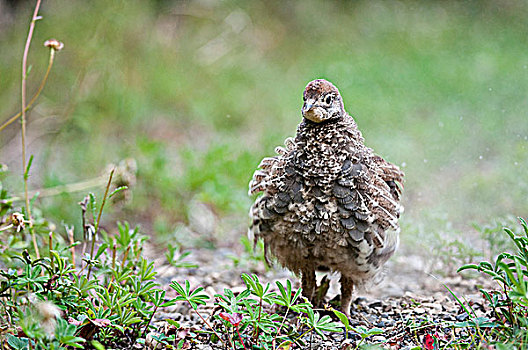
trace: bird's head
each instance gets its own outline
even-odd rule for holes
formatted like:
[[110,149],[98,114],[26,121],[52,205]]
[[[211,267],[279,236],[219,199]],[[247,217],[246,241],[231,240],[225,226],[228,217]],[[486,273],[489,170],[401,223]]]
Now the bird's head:
[[338,119],[345,115],[343,102],[340,94],[337,88],[333,84],[326,80],[322,79],[317,79],[309,82],[304,91],[303,96],[304,103],[302,109],[302,113],[303,117],[315,123],[319,123]]

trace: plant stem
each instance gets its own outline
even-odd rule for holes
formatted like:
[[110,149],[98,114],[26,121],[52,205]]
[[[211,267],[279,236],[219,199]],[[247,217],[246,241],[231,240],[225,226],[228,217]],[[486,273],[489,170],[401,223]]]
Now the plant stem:
[[67,233],[70,245],[73,247],[69,248],[71,249],[72,259],[72,265],[75,266],[75,248],[73,245],[74,243],[74,235],[73,228],[69,228],[68,230],[67,228]]
[[115,168],[111,170],[108,181],[103,198],[103,200],[98,214],[97,221],[95,227],[95,233],[97,234],[99,230],[101,216],[103,211],[103,209],[107,199],[109,190],[114,172],[115,170]]
[[276,336],[275,334],[275,339],[276,339],[280,332],[280,331],[282,328],[284,324],[288,313],[290,308],[288,308],[284,316],[280,326],[277,331]]
[[239,332],[239,330],[238,326],[236,326],[236,330],[239,337],[239,339],[244,349],[247,350],[241,336]]
[[13,227],[15,225],[11,224],[8,224],[10,225],[5,226],[1,228],[0,227],[0,232],[4,231]]
[[38,260],[40,257],[39,249],[37,243],[35,233],[32,227],[33,226],[28,191],[28,175],[27,173],[29,169],[26,169],[26,95],[27,65],[27,59],[36,21],[39,19],[38,12],[41,4],[41,0],[37,0],[30,26],[24,50],[22,62],[22,72],[21,95],[21,105],[22,121],[21,126],[22,132],[21,136],[22,144],[22,169],[24,173],[24,185],[26,209],[29,223],[29,230],[31,234],[34,248]]
[[221,338],[211,325],[207,322],[197,310],[192,307],[192,304],[191,306],[192,310],[199,316],[202,321],[206,324],[208,328],[210,328],[213,332],[224,345],[226,345],[225,341]]
[[[97,220],[95,224],[94,234],[92,238],[90,254],[90,260],[94,259],[93,258],[94,249],[95,245],[95,236],[96,238],[99,230],[100,222],[100,221],[104,206],[106,202],[113,175],[115,170],[115,167],[110,173],[108,181],[103,198],[103,199],[98,215]],[[89,279],[91,272],[92,265],[90,264],[87,274],[87,279]]]
[[[53,187],[46,188],[35,190],[29,191],[29,197],[33,197],[33,196],[38,194],[39,198],[54,196],[64,193],[68,193],[79,192],[84,191],[88,189],[100,186],[105,183],[106,176],[103,175],[98,177],[70,184],[60,185]],[[18,201],[22,199],[20,195],[15,197],[11,197],[10,200],[14,201]]]
[[51,269],[54,270],[54,260],[53,256],[51,252],[53,248],[53,232],[50,231],[49,236],[48,249],[49,247],[49,254]]
[[296,338],[295,338],[294,342],[296,342],[308,333],[312,331],[314,328],[312,327],[310,328],[306,331],[300,335]]
[[[52,66],[54,61],[55,50],[50,48],[50,56],[46,72],[37,91],[25,108],[24,111],[28,111],[34,103],[42,91],[45,85],[49,75]],[[1,125],[0,126],[0,132],[9,125],[18,119],[23,113],[20,111],[15,115],[10,118]]]
[[234,343],[232,340],[231,332],[229,332],[229,335],[227,339],[231,348],[234,350],[236,350]]
[[149,320],[145,326],[143,331],[142,334],[141,338],[145,338],[146,334],[146,333],[148,330],[148,328],[158,308],[158,305],[156,305],[149,319]]
[[112,253],[112,269],[115,269],[116,264],[116,260],[117,244],[114,236],[113,240]]
[[259,311],[257,325],[255,328],[254,334],[253,337],[254,337],[253,342],[257,344],[258,346],[258,342],[259,330],[258,324],[260,324],[262,307],[262,297],[260,297],[259,304]]

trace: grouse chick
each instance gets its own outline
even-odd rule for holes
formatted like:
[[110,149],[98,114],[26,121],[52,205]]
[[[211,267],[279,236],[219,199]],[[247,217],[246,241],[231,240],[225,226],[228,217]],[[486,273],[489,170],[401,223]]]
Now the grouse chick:
[[346,113],[340,93],[332,83],[318,78],[307,85],[303,93],[302,122],[298,125],[296,137],[286,139],[285,146],[275,148],[277,155],[262,160],[249,185],[249,194],[263,192],[250,209],[251,224],[249,234],[264,241],[266,260],[271,254],[281,264],[302,277],[302,294],[314,302],[316,297],[316,270],[341,272],[341,309],[348,317],[354,286],[361,285],[379,275],[382,266],[395,251],[398,245],[399,226],[398,219],[403,209],[400,203],[404,174],[397,166],[386,161],[364,145],[364,139],[353,118]]

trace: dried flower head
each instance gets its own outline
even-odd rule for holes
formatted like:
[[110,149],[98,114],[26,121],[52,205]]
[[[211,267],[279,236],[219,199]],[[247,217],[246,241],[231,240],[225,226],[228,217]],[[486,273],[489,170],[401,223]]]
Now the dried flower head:
[[131,187],[135,185],[138,168],[136,160],[132,158],[128,158],[121,160],[117,166],[113,164],[109,164],[106,168],[105,172],[109,174],[114,168],[114,172],[113,183],[116,187],[126,186],[127,187]]
[[63,43],[55,39],[50,39],[46,41],[45,40],[44,46],[45,46],[52,49],[56,51],[59,51],[63,49],[64,45]]
[[[115,189],[129,189],[136,184],[136,177],[138,168],[136,160],[132,158],[127,158],[121,161],[120,161],[118,165],[110,164],[107,166],[105,172],[109,174],[113,169],[114,172],[112,180],[112,184]],[[129,202],[131,199],[132,191],[121,191],[118,193],[113,193],[111,196],[114,203],[125,202]]]
[[16,230],[16,232],[20,232],[21,231],[25,228],[25,224],[24,215],[20,213],[16,212],[11,215],[11,222],[13,226]]
[[43,329],[49,336],[53,335],[55,329],[56,323],[56,319],[61,316],[61,311],[56,305],[49,301],[43,301],[41,302],[37,302],[35,306],[37,310],[41,317],[41,320],[40,324]]

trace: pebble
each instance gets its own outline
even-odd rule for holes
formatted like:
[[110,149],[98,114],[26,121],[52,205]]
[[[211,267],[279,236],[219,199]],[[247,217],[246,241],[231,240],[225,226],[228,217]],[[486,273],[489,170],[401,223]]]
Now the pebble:
[[465,321],[468,317],[468,314],[465,312],[456,316],[456,320],[461,322]]
[[[422,282],[417,282],[418,289],[402,291],[398,297],[388,296],[385,290],[377,290],[370,296],[357,295],[352,306],[350,324],[354,327],[362,326],[368,329],[381,328],[385,333],[369,337],[364,343],[368,344],[375,342],[388,347],[397,345],[399,349],[414,349],[423,346],[420,342],[427,332],[436,331],[447,335],[446,329],[439,325],[439,321],[460,322],[469,319],[467,313],[460,313],[460,306],[449,294],[442,285],[439,289],[431,289]],[[249,272],[233,266],[228,256],[232,251],[210,250],[202,252],[195,250],[192,255],[193,261],[198,263],[200,267],[196,269],[188,269],[168,267],[157,277],[169,281],[175,280],[181,283],[188,279],[193,289],[201,285],[211,297],[216,293],[224,294],[224,288],[230,288],[236,295],[247,289],[240,278],[242,272]],[[217,350],[222,349],[222,343],[208,344],[208,335],[203,333],[206,328],[201,320],[190,308],[187,303],[179,303],[169,308],[159,309],[152,323],[157,325],[162,319],[174,319],[183,327],[191,330],[185,341],[191,345],[190,349]],[[333,333],[325,333],[328,339],[324,340],[314,333],[307,337],[307,348],[315,349],[328,350],[350,350],[356,347],[360,339],[358,334],[350,332],[349,339],[345,341],[343,332]],[[259,275],[260,280],[263,285],[270,283],[272,289],[276,290],[275,281],[280,280],[284,286],[286,278],[290,280],[295,290],[299,287],[299,280],[284,270],[270,270],[265,273],[263,268]],[[455,294],[461,297],[473,292],[474,280],[467,281],[460,278],[442,277],[442,283],[448,284]],[[470,299],[478,315],[490,318],[490,310],[479,294],[476,294]],[[212,297],[205,308],[200,305],[199,312],[216,328],[221,322],[212,316],[214,306]],[[420,324],[426,325],[414,331],[414,335],[409,334],[409,326],[413,327]],[[176,293],[167,287],[167,299],[174,298]],[[297,322],[294,313],[290,312],[287,322]],[[462,329],[456,329],[457,334],[461,337],[468,334]],[[266,311],[280,313],[285,311],[279,308]],[[339,293],[339,288],[336,292],[329,294],[329,299]],[[399,281],[397,285],[405,286],[405,282]],[[332,313],[327,313],[336,321]],[[459,289],[454,288],[461,285]],[[149,341],[153,340],[151,335]]]
[[422,303],[422,305],[424,308],[433,309],[437,311],[441,311],[442,309],[442,305],[437,303],[428,302],[426,303]]
[[375,301],[369,304],[368,306],[372,308],[377,308],[382,306],[382,302],[378,300],[379,301]]
[[384,336],[380,335],[376,335],[371,338],[371,341],[375,343],[382,343],[386,342],[386,338]]
[[421,307],[417,307],[413,309],[414,313],[419,314],[423,314],[427,311],[423,308]]

